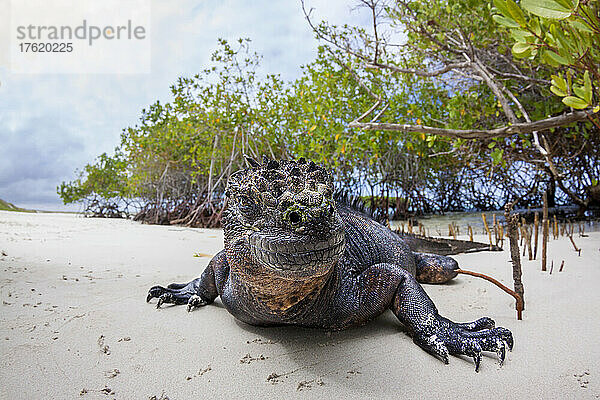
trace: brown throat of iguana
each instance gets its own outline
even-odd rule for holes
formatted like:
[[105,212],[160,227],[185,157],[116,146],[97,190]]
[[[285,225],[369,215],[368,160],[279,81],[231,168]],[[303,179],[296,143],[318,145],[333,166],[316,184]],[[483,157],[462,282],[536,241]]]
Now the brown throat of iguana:
[[258,233],[251,235],[248,239],[252,268],[237,271],[240,277],[253,293],[260,300],[273,312],[284,312],[302,301],[308,301],[319,293],[330,277],[335,265],[343,252],[345,244],[343,231],[338,231],[331,234],[326,240],[308,241],[296,240]]

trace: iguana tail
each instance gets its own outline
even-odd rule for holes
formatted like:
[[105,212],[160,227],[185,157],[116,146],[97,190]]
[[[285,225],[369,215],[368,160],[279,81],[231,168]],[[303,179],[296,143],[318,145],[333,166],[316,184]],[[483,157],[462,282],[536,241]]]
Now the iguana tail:
[[403,233],[396,231],[395,233],[401,237],[408,245],[413,252],[437,254],[440,255],[452,255],[462,253],[467,253],[483,251],[503,251],[499,246],[478,242],[474,242],[462,240],[428,237],[415,234]]

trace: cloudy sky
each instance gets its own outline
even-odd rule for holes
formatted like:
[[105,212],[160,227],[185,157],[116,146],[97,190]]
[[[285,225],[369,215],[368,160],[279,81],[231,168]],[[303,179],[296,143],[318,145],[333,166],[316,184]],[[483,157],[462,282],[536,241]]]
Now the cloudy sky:
[[[293,79],[299,75],[300,65],[308,63],[314,58],[317,44],[303,16],[300,0],[263,0],[257,1],[227,0],[218,1],[198,0],[152,1],[150,30],[151,48],[151,74],[19,74],[10,72],[5,54],[8,45],[6,24],[0,23],[0,198],[20,206],[48,210],[78,209],[63,206],[56,192],[56,186],[75,177],[75,169],[80,168],[103,152],[111,152],[119,144],[121,129],[136,124],[141,110],[157,100],[166,101],[170,99],[169,87],[178,77],[196,73],[208,65],[210,54],[215,50],[217,38],[232,40],[245,36],[252,40],[252,48],[263,55],[263,73],[279,73],[285,79]],[[324,19],[336,24],[368,25],[368,14],[354,9],[352,0],[307,0],[307,6],[314,8],[314,19]],[[0,15],[5,12],[10,0],[0,0]]]

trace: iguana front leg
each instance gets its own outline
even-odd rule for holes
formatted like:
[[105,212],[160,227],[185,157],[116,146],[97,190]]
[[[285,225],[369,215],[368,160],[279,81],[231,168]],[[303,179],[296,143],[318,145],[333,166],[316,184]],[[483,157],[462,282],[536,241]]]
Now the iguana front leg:
[[157,309],[164,303],[179,304],[187,304],[190,312],[193,308],[211,304],[219,295],[219,291],[216,283],[215,276],[220,274],[227,273],[229,268],[227,263],[225,250],[223,250],[213,257],[204,271],[200,278],[195,279],[188,283],[179,284],[175,283],[170,284],[166,288],[162,286],[155,286],[150,289],[147,296],[147,303],[153,298],[158,298]]
[[437,308],[414,277],[405,271],[398,271],[402,274],[391,308],[394,313],[410,330],[415,343],[428,352],[440,358],[447,364],[449,354],[469,356],[473,358],[478,372],[481,359],[481,351],[492,351],[498,354],[500,365],[504,362],[505,355],[505,347],[512,351],[513,343],[512,333],[507,329],[499,327],[495,328],[493,320],[489,318],[483,318],[474,322],[461,324],[453,322],[439,315]]

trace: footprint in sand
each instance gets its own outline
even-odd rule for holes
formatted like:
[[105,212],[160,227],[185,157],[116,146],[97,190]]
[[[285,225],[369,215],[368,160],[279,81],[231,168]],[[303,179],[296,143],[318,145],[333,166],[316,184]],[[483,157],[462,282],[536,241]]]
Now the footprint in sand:
[[589,378],[590,374],[587,370],[579,374],[574,374],[574,377],[576,377],[579,384],[581,388],[587,388],[587,387],[589,383]]
[[97,342],[98,342],[98,346],[100,347],[100,352],[104,354],[109,355],[111,354],[110,347],[107,345],[105,345],[105,340],[104,342],[105,337],[104,335],[100,335],[100,336]]
[[104,376],[107,378],[113,378],[120,374],[120,372],[118,369],[114,368],[115,369],[109,370],[104,372]]
[[268,357],[266,357],[262,354],[256,357],[252,357],[248,352],[244,357],[240,359],[240,363],[247,364],[249,364],[254,361],[262,361],[268,359]]

